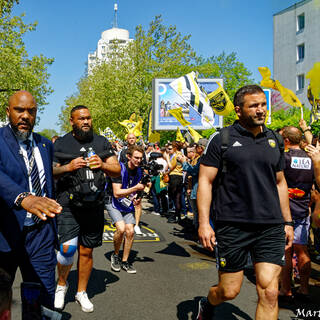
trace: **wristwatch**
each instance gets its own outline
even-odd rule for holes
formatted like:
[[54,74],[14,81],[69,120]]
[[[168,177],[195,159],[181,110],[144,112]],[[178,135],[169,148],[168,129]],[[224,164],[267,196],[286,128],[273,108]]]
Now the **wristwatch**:
[[284,224],[285,225],[291,226],[294,227],[294,221],[285,221]]
[[21,207],[21,204],[24,199],[30,195],[32,194],[29,192],[23,192],[21,193],[20,193],[17,197],[15,201],[15,205],[18,207]]

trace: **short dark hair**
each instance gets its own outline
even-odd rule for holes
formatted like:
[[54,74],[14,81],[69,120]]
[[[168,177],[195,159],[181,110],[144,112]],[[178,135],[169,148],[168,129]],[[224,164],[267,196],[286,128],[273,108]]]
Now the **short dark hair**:
[[286,126],[282,128],[282,135],[283,139],[288,139],[291,144],[295,145],[299,145],[302,139],[302,132],[297,128],[293,126]]
[[136,145],[130,145],[127,150],[127,155],[128,155],[132,156],[135,151],[142,152],[140,153],[144,154],[144,150],[142,146]]
[[70,112],[70,117],[72,117],[72,114],[76,111],[82,109],[88,109],[89,111],[88,107],[87,107],[83,105],[77,105],[73,107]]
[[11,279],[7,272],[0,268],[0,316],[6,310],[10,310],[11,306],[12,296],[12,284]]
[[257,85],[246,85],[237,90],[237,91],[234,96],[234,100],[233,102],[234,106],[236,106],[243,107],[244,101],[244,96],[250,94],[248,95],[260,93],[264,93],[263,89],[259,86]]

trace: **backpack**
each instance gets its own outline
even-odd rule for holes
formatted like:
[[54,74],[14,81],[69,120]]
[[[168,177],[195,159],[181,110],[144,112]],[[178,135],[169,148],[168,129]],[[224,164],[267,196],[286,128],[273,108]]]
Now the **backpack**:
[[68,196],[71,205],[78,208],[94,208],[99,206],[104,203],[104,190],[106,182],[106,177],[102,170],[92,170],[88,167],[84,167],[77,170],[65,176],[66,181]]

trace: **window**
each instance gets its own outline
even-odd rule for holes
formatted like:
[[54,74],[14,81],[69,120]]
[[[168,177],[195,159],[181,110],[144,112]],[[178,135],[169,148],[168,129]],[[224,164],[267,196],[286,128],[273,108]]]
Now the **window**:
[[304,13],[298,16],[297,17],[297,30],[298,32],[303,30],[305,26],[305,17]]
[[298,75],[297,78],[297,91],[300,91],[304,89],[305,84],[304,75],[302,74],[300,75]]
[[303,60],[305,56],[305,45],[303,44],[299,45],[297,47],[297,60],[298,62]]

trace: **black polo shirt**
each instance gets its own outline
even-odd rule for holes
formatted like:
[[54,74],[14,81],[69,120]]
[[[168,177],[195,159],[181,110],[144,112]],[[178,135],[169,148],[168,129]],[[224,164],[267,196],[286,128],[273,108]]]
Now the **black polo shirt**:
[[[263,126],[263,132],[259,133],[256,137],[250,132],[243,128],[237,120],[233,125],[229,127],[229,132],[228,147],[222,157],[226,159],[227,167],[227,173],[223,174],[219,185],[214,188],[213,192],[215,220],[220,221],[224,221],[250,223],[282,223],[283,221],[277,188],[276,177],[276,173],[283,170],[284,166],[284,155],[281,154],[277,139],[272,131]],[[212,136],[201,160],[203,165],[219,168],[219,174],[221,174],[222,163],[221,158],[221,134],[217,133]],[[283,142],[281,136],[279,141]],[[217,176],[216,181],[219,180]]]

